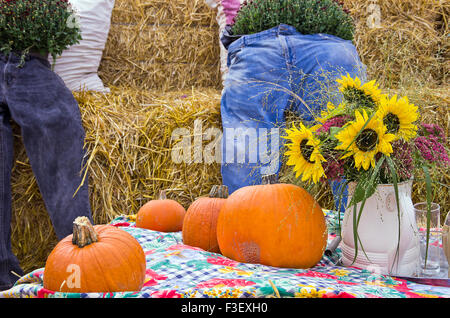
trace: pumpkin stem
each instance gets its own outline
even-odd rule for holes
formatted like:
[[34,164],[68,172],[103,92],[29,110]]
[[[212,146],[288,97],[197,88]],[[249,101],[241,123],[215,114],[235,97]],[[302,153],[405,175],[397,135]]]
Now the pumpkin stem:
[[166,190],[161,190],[159,196],[159,200],[165,200],[167,199]]
[[260,183],[264,185],[267,184],[277,184],[278,182],[278,178],[276,174],[271,174],[273,175],[266,175],[262,176],[262,183]]
[[97,234],[93,226],[87,217],[83,216],[84,217],[77,217],[73,223],[73,234],[72,243],[80,248],[91,244],[98,241]]
[[224,199],[228,198],[229,194],[228,191],[228,187],[224,185],[214,185],[211,190],[209,196],[211,198],[224,198]]

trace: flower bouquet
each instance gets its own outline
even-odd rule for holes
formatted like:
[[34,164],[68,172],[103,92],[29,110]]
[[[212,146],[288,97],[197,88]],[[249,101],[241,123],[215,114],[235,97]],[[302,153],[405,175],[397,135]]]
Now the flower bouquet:
[[[420,115],[418,107],[411,103],[406,97],[384,95],[375,80],[363,84],[357,76],[353,78],[348,74],[336,80],[343,98],[339,106],[329,103],[324,111],[310,124],[300,123],[286,130],[287,148],[285,154],[288,158],[287,165],[292,166],[297,178],[301,176],[301,181],[318,183],[326,180],[343,182],[348,187],[351,198],[344,216],[344,223],[342,229],[344,259],[347,254],[348,263],[365,267],[376,263],[390,273],[394,262],[402,261],[412,265],[406,271],[411,274],[413,263],[417,256],[417,249],[414,216],[411,197],[412,181],[415,171],[422,170],[425,176],[428,206],[431,204],[431,183],[430,170],[435,164],[449,165],[450,161],[444,145],[446,137],[442,128],[437,125],[420,122]],[[358,251],[364,252],[364,257],[358,260]],[[393,241],[398,243],[393,247]]]

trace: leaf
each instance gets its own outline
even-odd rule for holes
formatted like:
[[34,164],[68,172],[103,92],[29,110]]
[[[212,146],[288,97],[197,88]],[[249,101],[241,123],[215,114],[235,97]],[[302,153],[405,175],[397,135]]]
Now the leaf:
[[349,180],[345,180],[344,184],[342,185],[341,186],[339,193],[338,208],[338,220],[339,236],[341,236],[341,214],[340,216],[341,211],[341,207],[342,201],[344,194],[344,192],[350,182]]
[[[358,188],[358,196],[360,197],[354,200],[355,195],[353,195],[350,205],[354,205],[353,216],[353,226],[355,249],[355,257],[354,255],[353,264],[356,260],[358,250],[357,245],[357,240],[359,240],[361,245],[361,249],[368,260],[370,260],[366,253],[363,246],[362,242],[360,240],[358,232],[359,223],[363,212],[366,200],[374,194],[376,190],[378,183],[376,182],[379,170],[384,161],[384,157],[382,157],[377,163],[370,176],[367,180],[365,179],[361,180],[357,185],[355,189],[355,194]],[[357,215],[357,203],[361,202],[360,209]],[[355,201],[355,203],[351,203]]]
[[354,194],[350,203],[350,205],[356,204],[360,202],[364,201],[375,193],[378,184],[377,179],[378,174],[382,164],[384,163],[385,157],[381,157],[381,158],[377,163],[371,174],[369,176],[367,173],[362,175],[360,180],[356,185]]
[[387,162],[392,175],[395,195],[397,208],[398,224],[398,240],[396,252],[395,256],[394,261],[396,260],[399,255],[400,245],[400,234],[401,229],[400,218],[400,206],[399,201],[398,182],[397,173],[393,160],[389,157],[387,157]]
[[338,127],[330,127],[329,131],[330,133],[329,132],[330,137],[328,137],[332,140],[337,140],[335,136],[341,129],[342,131],[342,128]]
[[429,241],[430,232],[431,220],[431,179],[428,168],[425,164],[422,168],[423,172],[424,170],[426,185],[426,192],[427,212],[427,220],[426,241],[425,262],[425,267],[426,267],[428,255]]

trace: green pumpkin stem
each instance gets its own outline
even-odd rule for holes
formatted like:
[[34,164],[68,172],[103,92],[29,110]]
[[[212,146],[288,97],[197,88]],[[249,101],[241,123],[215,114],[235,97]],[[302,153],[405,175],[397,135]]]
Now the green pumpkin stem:
[[260,183],[264,185],[269,184],[277,184],[278,182],[278,178],[276,174],[271,174],[273,175],[266,175],[262,176],[262,183]]
[[214,185],[211,190],[209,196],[211,198],[223,198],[225,199],[229,197],[228,187],[224,185]]
[[93,226],[90,221],[87,217],[83,216],[84,217],[77,217],[73,223],[73,234],[72,243],[80,248],[87,246],[93,243],[98,241],[98,237]]

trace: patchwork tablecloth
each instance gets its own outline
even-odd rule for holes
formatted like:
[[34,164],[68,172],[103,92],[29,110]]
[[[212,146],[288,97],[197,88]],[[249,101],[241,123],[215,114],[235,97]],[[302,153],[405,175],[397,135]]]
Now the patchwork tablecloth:
[[[213,297],[266,297],[300,297],[329,298],[333,297],[382,298],[442,297],[450,299],[450,288],[423,285],[384,275],[377,275],[369,271],[351,267],[335,266],[335,260],[339,259],[340,252],[339,247],[331,256],[326,256],[312,269],[298,269],[278,268],[255,264],[240,263],[218,254],[209,252],[183,244],[181,232],[171,233],[156,232],[135,227],[135,216],[121,216],[112,221],[111,225],[119,227],[134,236],[141,244],[145,252],[147,265],[145,285],[140,292],[101,293],[62,293],[50,291],[43,288],[43,268],[36,270],[21,278],[12,289],[0,293],[0,297],[29,297],[96,298],[125,297],[148,298],[160,297],[169,298],[192,297],[196,298]],[[337,221],[336,215],[330,211],[324,211],[327,218],[330,242],[334,238]]]

